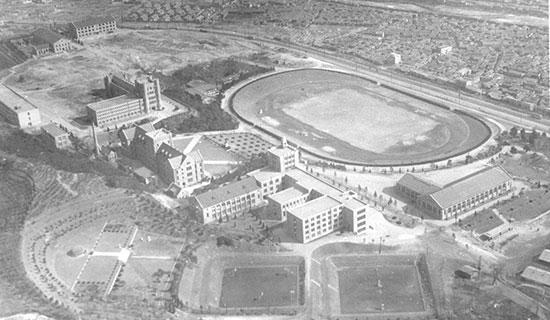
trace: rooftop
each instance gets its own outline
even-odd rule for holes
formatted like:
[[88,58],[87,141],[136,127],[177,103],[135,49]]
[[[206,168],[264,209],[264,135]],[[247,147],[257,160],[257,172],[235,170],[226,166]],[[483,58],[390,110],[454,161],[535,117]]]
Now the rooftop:
[[335,199],[329,196],[323,196],[307,202],[303,205],[289,210],[289,213],[302,220],[308,219],[310,217],[315,216],[322,211],[328,210],[335,207],[342,205],[342,203]]
[[549,286],[550,286],[550,272],[547,271],[542,269],[531,266],[529,266],[522,272],[521,276],[526,279],[532,281]]
[[457,180],[443,187],[444,188],[431,194],[430,197],[443,208],[445,208],[461,202],[475,195],[490,189],[512,179],[510,175],[503,169],[499,167],[489,167]]
[[204,208],[212,206],[229,200],[251,192],[255,190],[260,190],[256,183],[255,179],[251,177],[247,177],[239,181],[231,183],[227,185],[211,190],[210,190],[195,197],[201,207]]
[[542,262],[550,263],[550,251],[549,249],[545,249],[541,254],[539,257],[539,260],[544,261]]
[[95,111],[100,111],[104,109],[107,109],[116,105],[120,105],[120,104],[132,102],[136,100],[141,100],[137,98],[130,98],[130,97],[126,95],[122,95],[112,98],[103,100],[93,103],[88,104],[87,107]]
[[68,133],[63,130],[54,123],[48,123],[50,124],[43,125],[42,128],[45,132],[53,137],[56,137],[68,135]]
[[0,102],[17,113],[30,111],[37,109],[29,102],[10,88],[4,85],[0,85]]
[[441,186],[437,185],[437,184],[426,179],[421,178],[411,173],[406,173],[398,182],[398,184],[415,191],[422,195],[427,195],[437,191],[441,189]]
[[339,197],[343,192],[335,187],[318,179],[304,171],[295,167],[294,169],[288,170],[286,173],[287,176],[295,180],[302,186],[308,189],[312,189],[317,191],[323,194],[328,195],[335,198]]
[[368,205],[358,199],[353,195],[346,194],[344,193],[337,198],[344,206],[354,211],[362,208],[366,206]]
[[49,29],[41,28],[36,30],[32,33],[34,38],[33,40],[37,43],[35,44],[43,43],[52,44],[64,38],[63,37],[63,36]]
[[248,173],[248,176],[254,177],[258,182],[262,183],[266,181],[268,181],[278,177],[282,177],[283,175],[282,173],[268,170],[261,169]]
[[302,196],[307,193],[303,191],[293,187],[290,187],[274,194],[268,196],[268,198],[278,203],[283,204],[289,201],[297,198]]

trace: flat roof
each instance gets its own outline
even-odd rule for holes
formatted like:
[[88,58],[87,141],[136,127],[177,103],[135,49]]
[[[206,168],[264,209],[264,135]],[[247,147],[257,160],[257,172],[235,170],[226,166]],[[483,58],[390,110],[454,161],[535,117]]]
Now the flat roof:
[[550,286],[550,272],[547,271],[533,266],[529,266],[522,272],[521,276],[526,279],[535,282],[546,285],[546,286]]
[[54,137],[55,137],[67,135],[69,134],[63,130],[54,123],[48,123],[50,124],[43,125],[42,128],[46,133]]
[[10,88],[4,85],[0,85],[0,102],[5,105],[12,110],[17,113],[21,112],[25,112],[38,109],[24,98]]
[[282,204],[294,199],[298,198],[307,193],[303,191],[293,187],[290,187],[274,194],[268,196],[268,198],[278,203]]
[[268,181],[274,179],[272,178],[282,177],[284,173],[262,169],[246,174],[249,176],[253,177],[261,183],[265,181]]
[[198,195],[195,198],[198,202],[201,207],[205,208],[227,201],[251,192],[260,189],[257,185],[255,179],[251,177],[247,177],[239,181],[234,182],[224,186],[214,189]]
[[137,100],[141,100],[138,98],[133,98],[126,95],[123,95],[115,97],[88,104],[87,107],[97,112],[98,111],[112,107],[112,106],[130,102]]
[[367,206],[368,205],[354,197],[340,197],[338,200],[343,203],[344,207],[346,207],[354,211],[362,208]]
[[329,184],[322,181],[302,170],[297,168],[293,168],[293,169],[286,171],[286,175],[295,180],[302,186],[308,189],[312,189],[317,191],[323,194],[328,195],[335,198],[339,197],[343,191]]
[[540,260],[547,263],[550,263],[550,250],[548,249],[546,249],[540,254],[539,259]]
[[304,220],[316,215],[321,211],[328,210],[337,206],[342,205],[342,203],[335,199],[329,196],[323,196],[307,202],[303,205],[289,210],[290,213],[300,219]]

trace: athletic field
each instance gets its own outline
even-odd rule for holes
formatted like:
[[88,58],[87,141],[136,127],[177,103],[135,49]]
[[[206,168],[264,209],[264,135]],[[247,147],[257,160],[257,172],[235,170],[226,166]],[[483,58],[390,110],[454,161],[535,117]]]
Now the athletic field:
[[261,128],[280,136],[285,136],[291,141],[319,155],[355,162],[383,165],[423,162],[464,153],[484,142],[490,136],[490,129],[481,121],[466,115],[454,112],[377,85],[363,78],[344,73],[318,69],[303,69],[280,73],[262,78],[251,83],[238,90],[232,98],[233,110],[246,120]]
[[220,307],[237,308],[264,307],[273,307],[294,305],[297,304],[298,284],[298,266],[294,265],[287,266],[272,266],[242,267],[226,268],[224,271],[220,301]]

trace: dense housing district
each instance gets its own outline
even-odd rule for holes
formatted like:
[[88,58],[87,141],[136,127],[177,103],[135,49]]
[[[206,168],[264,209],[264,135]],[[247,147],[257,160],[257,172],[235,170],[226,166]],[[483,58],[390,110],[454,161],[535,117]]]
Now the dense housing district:
[[1,319],[179,319],[300,320],[434,319],[541,320],[550,318],[550,128],[548,98],[548,3],[536,0],[498,1],[421,0],[412,2],[257,0],[35,0],[10,0],[0,5],[0,315]]

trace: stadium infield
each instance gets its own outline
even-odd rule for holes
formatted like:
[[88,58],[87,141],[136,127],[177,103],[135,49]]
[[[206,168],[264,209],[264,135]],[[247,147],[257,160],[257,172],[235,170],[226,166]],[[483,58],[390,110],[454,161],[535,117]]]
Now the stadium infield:
[[251,82],[237,90],[230,98],[230,108],[243,121],[276,137],[286,137],[309,153],[319,157],[350,164],[365,165],[400,165],[422,163],[453,157],[467,152],[483,144],[491,136],[491,130],[484,122],[467,114],[453,111],[373,83],[361,77],[341,72],[318,69],[299,69],[270,75]]

